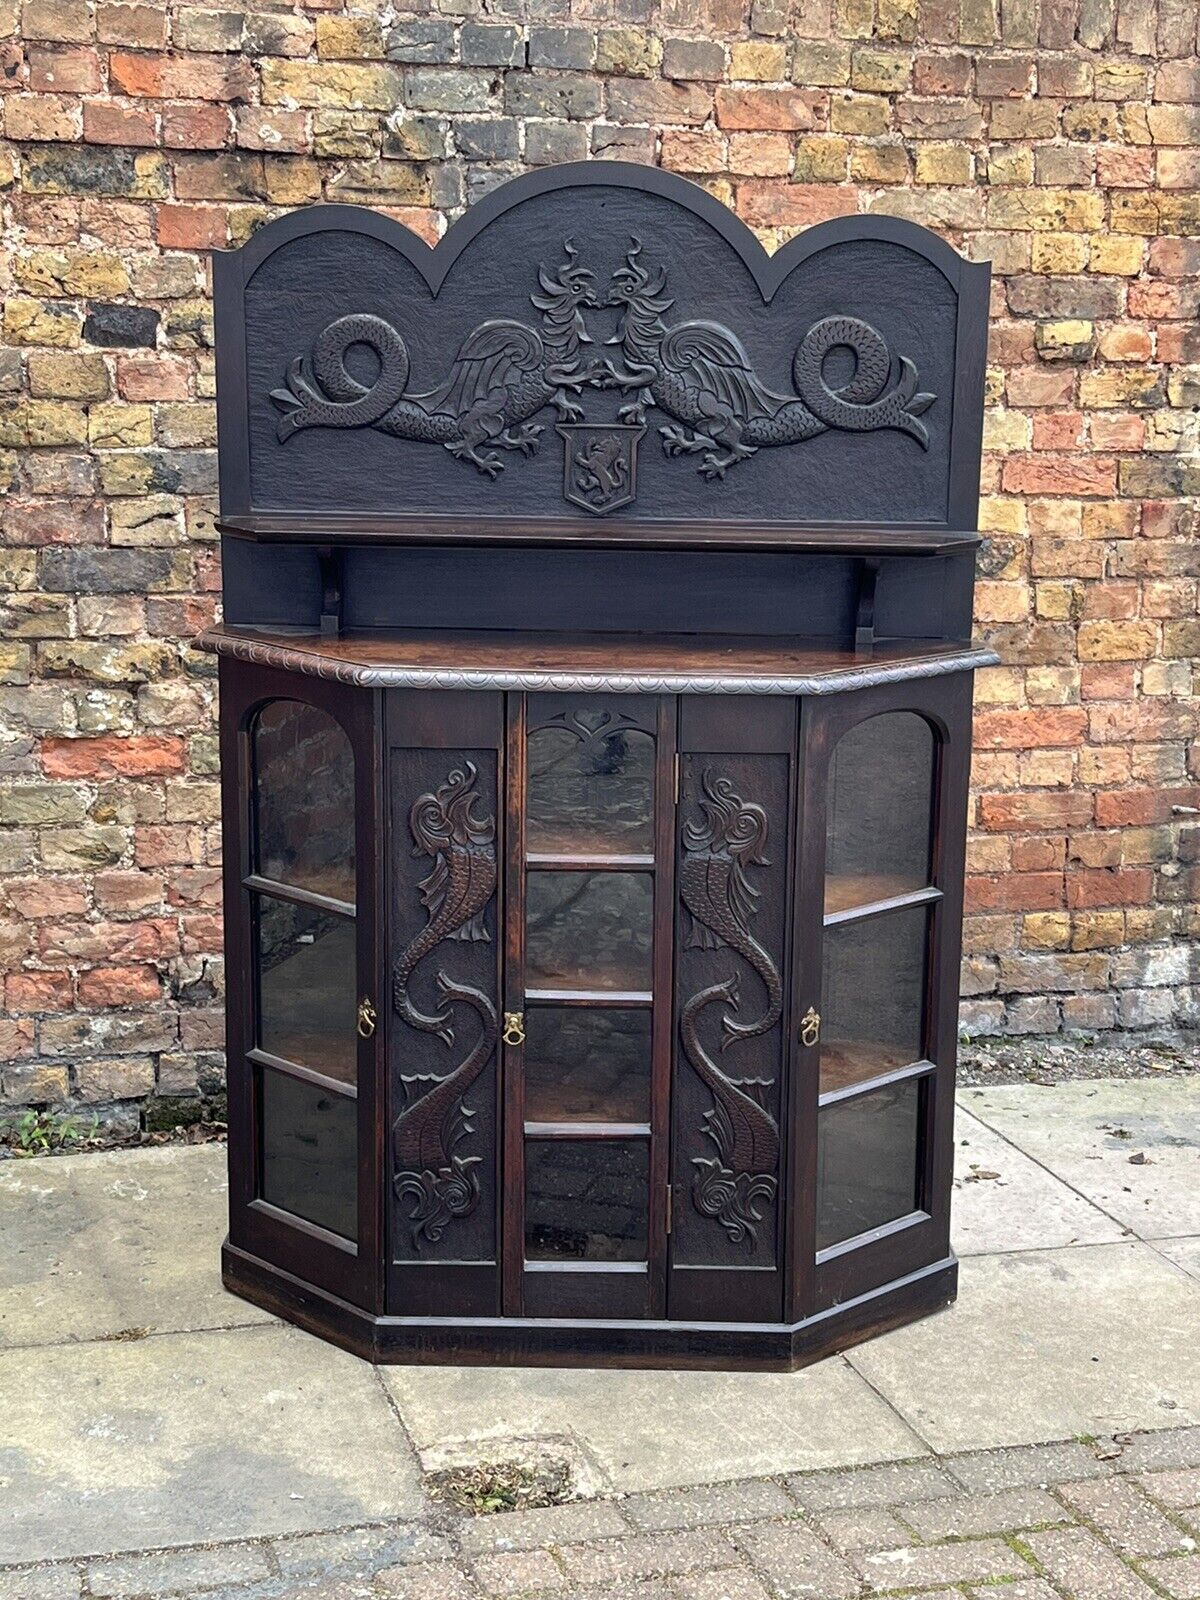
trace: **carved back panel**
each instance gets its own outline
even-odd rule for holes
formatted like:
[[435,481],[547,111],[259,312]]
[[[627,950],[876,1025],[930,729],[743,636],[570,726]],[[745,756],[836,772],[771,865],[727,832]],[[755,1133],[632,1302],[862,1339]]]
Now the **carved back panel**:
[[226,518],[272,512],[514,518],[619,527],[664,517],[706,523],[868,523],[877,526],[973,528],[977,495],[988,272],[918,225],[886,217],[847,217],[813,227],[769,258],[743,223],[703,190],[669,173],[617,163],[582,163],[518,177],[473,207],[433,250],[391,218],[349,206],[315,206],[266,225],[241,249],[215,258],[222,510]]

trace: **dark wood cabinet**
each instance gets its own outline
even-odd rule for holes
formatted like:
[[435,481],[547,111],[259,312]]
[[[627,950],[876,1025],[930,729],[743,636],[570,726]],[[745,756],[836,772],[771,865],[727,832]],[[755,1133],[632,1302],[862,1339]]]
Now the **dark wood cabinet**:
[[[473,211],[434,252],[372,214],[331,206],[271,224],[217,268],[226,621],[202,641],[220,655],[229,1013],[231,1219],[224,1266],[229,1287],[373,1359],[796,1365],[944,1303],[955,1291],[949,1220],[955,1030],[973,668],[994,658],[969,644],[985,274],[912,225],[866,218],[818,229],[770,263],[716,203],[678,180],[615,165],[523,179]],[[696,230],[758,282],[756,315],[801,318],[791,399],[749,371],[771,353],[760,326],[753,352],[712,319],[651,335],[638,319],[664,286],[620,231],[640,214],[650,254]],[[457,387],[373,398],[395,361],[386,295],[417,295],[401,255],[428,276],[427,344],[405,320],[413,360],[458,337]],[[588,220],[609,296],[571,244],[558,274],[542,265],[543,330],[500,320],[453,336],[455,304],[493,291],[500,312],[556,230]],[[556,489],[530,476],[528,508],[475,505],[503,450],[537,447],[541,409],[557,410],[565,464]],[[385,270],[383,288],[322,277],[349,238]],[[378,429],[395,436],[399,504],[379,503]],[[418,511],[430,440],[444,445],[445,498]],[[514,399],[555,337],[561,386]],[[707,292],[679,265],[693,316],[723,310],[720,274]],[[705,517],[692,502],[738,472],[747,488]],[[814,486],[771,446],[791,442],[813,454]],[[897,477],[893,520],[878,510],[878,474]],[[846,516],[829,517],[830,470],[844,481]],[[660,454],[634,477],[657,408]],[[290,505],[285,460],[295,460],[304,498]],[[618,356],[585,356],[606,325]]]

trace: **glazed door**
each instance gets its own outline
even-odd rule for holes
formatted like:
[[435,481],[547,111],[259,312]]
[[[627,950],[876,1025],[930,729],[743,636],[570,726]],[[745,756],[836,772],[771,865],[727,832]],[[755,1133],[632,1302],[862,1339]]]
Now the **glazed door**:
[[794,1132],[801,1172],[797,1192],[814,1196],[814,1208],[800,1217],[795,1241],[793,1315],[812,1314],[943,1259],[949,1254],[947,1169],[952,1158],[952,1110],[971,691],[970,673],[807,700],[802,710],[805,838],[797,879],[799,946],[795,981],[796,1047]]
[[506,1092],[504,1310],[510,1316],[636,1318],[664,1315],[671,976],[675,700],[538,695],[509,696],[507,753],[510,827],[506,853],[506,965],[502,1038]]
[[790,941],[788,907],[794,829],[797,702],[789,697],[686,696],[680,700],[675,965],[674,1092],[672,1114],[672,1227],[668,1311],[673,1320],[780,1321],[783,1301],[787,1174],[782,1133],[786,1111],[785,1075]]
[[230,1116],[231,1246],[270,1261],[360,1306],[376,1308],[378,1247],[375,1061],[377,1046],[374,697],[361,691],[242,664],[221,662],[222,773],[225,827],[225,914],[230,973],[227,1028]]

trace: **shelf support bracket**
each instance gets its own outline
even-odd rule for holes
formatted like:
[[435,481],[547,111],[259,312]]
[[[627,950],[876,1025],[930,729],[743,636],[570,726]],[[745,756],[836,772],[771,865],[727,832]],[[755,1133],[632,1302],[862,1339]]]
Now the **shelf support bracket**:
[[323,545],[318,547],[321,591],[320,633],[322,637],[340,637],[343,626],[343,601],[344,551],[339,547]]
[[871,653],[875,643],[875,610],[877,583],[881,563],[878,557],[863,557],[858,564],[858,582],[855,630],[855,648],[856,652]]

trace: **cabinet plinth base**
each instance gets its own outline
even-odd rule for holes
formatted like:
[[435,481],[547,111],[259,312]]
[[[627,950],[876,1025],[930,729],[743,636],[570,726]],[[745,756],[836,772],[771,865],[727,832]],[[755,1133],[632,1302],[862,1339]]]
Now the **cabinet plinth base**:
[[632,1368],[694,1368],[793,1371],[940,1309],[957,1297],[958,1262],[954,1255],[801,1322],[749,1324],[499,1318],[406,1318],[371,1315],[226,1242],[222,1254],[223,1280],[228,1291],[363,1358],[376,1363],[577,1366],[603,1365]]

